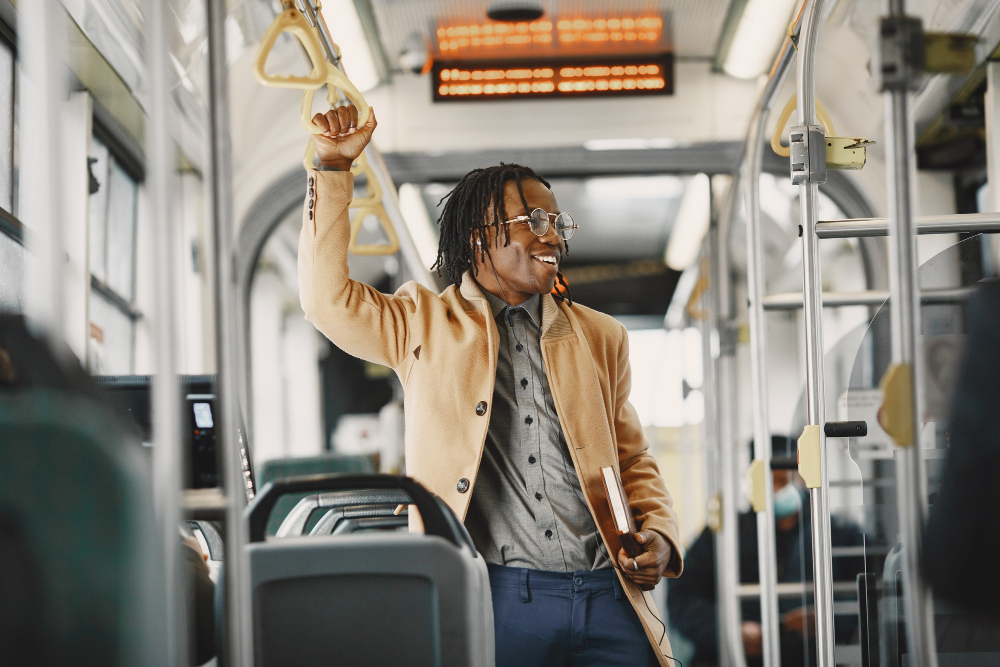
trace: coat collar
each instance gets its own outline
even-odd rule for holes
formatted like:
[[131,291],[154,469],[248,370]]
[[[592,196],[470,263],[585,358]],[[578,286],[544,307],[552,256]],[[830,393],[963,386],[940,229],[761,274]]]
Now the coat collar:
[[[541,339],[565,337],[573,334],[572,326],[564,310],[564,306],[561,306],[551,294],[542,294],[541,299],[541,311],[542,315],[541,334]],[[475,307],[492,312],[490,305],[482,290],[476,282],[470,271],[466,271],[463,275],[459,291],[462,297],[471,302]]]

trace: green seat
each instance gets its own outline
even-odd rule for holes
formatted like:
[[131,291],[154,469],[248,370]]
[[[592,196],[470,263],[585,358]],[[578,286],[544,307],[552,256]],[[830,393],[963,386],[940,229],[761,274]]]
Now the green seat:
[[[0,606],[0,645],[14,643],[15,649],[32,665],[129,665],[154,664],[163,651],[161,602],[164,594],[151,501],[148,459],[137,442],[129,442],[117,417],[92,399],[47,387],[0,392],[0,542]],[[2,599],[17,593],[22,599]]]
[[[377,468],[374,458],[369,455],[344,455],[346,454],[331,453],[310,457],[271,459],[263,463],[256,471],[256,487],[261,490],[269,481],[291,477],[332,473],[377,473]],[[292,493],[279,499],[270,515],[265,533],[268,536],[274,536],[284,519],[300,500],[309,493]],[[311,520],[313,525],[320,517],[317,512]],[[312,525],[308,525],[307,530],[311,530]]]

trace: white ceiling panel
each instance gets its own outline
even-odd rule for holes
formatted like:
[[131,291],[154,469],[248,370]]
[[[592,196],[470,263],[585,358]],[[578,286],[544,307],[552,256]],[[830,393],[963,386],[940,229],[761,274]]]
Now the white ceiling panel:
[[[664,46],[682,58],[709,58],[713,56],[731,0],[639,0],[611,2],[604,0],[541,0],[540,5],[546,10],[542,20],[556,23],[561,19],[616,18],[648,16],[660,16],[664,22]],[[398,57],[407,47],[407,40],[415,33],[421,35],[435,50],[437,46],[436,31],[438,27],[461,25],[481,25],[488,22],[486,12],[492,0],[371,0],[371,5],[387,57],[394,66]]]

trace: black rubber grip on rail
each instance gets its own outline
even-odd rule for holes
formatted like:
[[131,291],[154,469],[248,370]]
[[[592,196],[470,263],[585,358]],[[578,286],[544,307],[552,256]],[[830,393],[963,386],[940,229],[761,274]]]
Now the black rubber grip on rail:
[[838,421],[834,422],[827,422],[824,427],[825,435],[832,438],[842,438],[863,437],[867,436],[868,431],[866,421]]
[[425,534],[439,536],[460,547],[466,541],[456,528],[455,522],[449,521],[438,498],[410,477],[383,475],[330,474],[291,477],[274,480],[264,486],[247,509],[250,542],[264,542],[268,519],[278,499],[290,493],[315,493],[348,490],[377,489],[398,489],[407,493],[412,504],[416,506],[424,525]]
[[798,462],[797,457],[777,456],[773,456],[771,460],[771,470],[798,470]]

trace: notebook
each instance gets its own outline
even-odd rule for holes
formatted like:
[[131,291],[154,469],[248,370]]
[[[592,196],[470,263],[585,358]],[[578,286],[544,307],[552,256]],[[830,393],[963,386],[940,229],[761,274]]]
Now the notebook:
[[635,539],[636,527],[620,478],[613,467],[609,466],[600,469],[616,532],[626,553],[629,557],[634,558],[643,553],[643,546]]

